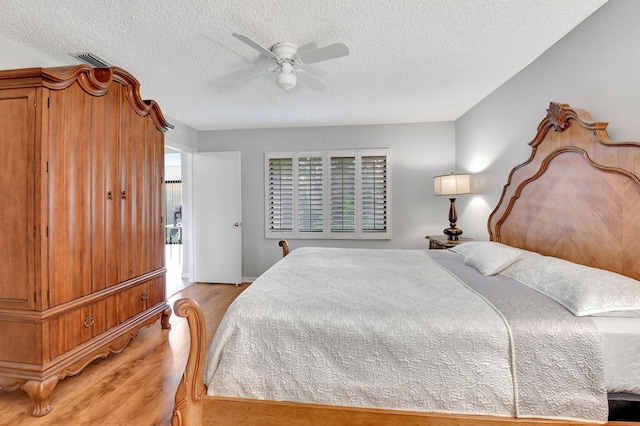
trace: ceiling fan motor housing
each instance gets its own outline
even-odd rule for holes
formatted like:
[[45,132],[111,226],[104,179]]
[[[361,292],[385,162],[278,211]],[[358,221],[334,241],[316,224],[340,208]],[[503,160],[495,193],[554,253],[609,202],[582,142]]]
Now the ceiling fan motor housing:
[[292,60],[297,53],[297,46],[291,43],[280,42],[273,45],[270,49],[275,55],[282,59],[287,59]]

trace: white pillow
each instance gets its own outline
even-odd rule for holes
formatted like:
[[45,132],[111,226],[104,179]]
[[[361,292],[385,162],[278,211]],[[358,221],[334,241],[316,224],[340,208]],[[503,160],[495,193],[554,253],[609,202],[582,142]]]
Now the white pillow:
[[618,311],[629,311],[640,310],[640,282],[631,278],[612,272],[573,263],[562,259],[545,256],[523,256],[519,261],[514,263],[506,269],[502,273],[548,296],[564,306],[576,316],[583,316]]
[[483,244],[491,243],[492,242],[482,241],[473,242],[468,242],[457,245],[448,249],[449,250],[465,256],[473,249]]
[[495,275],[503,270],[517,260],[523,251],[499,243],[491,242],[484,242],[472,248],[465,257],[464,263],[473,267],[479,271],[482,275],[487,276]]

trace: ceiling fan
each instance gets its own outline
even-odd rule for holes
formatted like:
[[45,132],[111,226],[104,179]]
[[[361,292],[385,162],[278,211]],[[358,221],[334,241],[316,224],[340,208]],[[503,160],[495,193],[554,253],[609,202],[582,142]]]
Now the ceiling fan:
[[253,74],[249,79],[268,75],[272,73],[277,73],[276,78],[276,84],[281,88],[285,90],[293,89],[299,81],[311,89],[316,91],[324,89],[325,85],[310,74],[303,70],[301,66],[341,57],[349,55],[349,48],[342,43],[336,43],[320,48],[316,48],[312,50],[302,53],[298,51],[298,46],[292,43],[280,42],[275,44],[267,49],[244,34],[234,33],[232,35],[256,50],[262,55],[274,61],[276,66]]

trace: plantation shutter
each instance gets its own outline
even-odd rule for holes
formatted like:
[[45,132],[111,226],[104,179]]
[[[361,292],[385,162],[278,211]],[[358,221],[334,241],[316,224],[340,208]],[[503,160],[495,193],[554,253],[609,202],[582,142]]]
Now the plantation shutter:
[[342,150],[322,152],[265,153],[265,191],[267,195],[265,205],[265,238],[333,239],[391,239],[391,206],[390,151],[386,149],[367,149],[363,150]]
[[362,177],[361,186],[362,202],[361,200],[362,222],[361,231],[370,232],[387,231],[387,166],[386,156],[363,156],[361,162]]
[[331,157],[330,187],[331,189],[330,200],[330,227],[331,231],[354,231],[356,228],[356,161],[355,157]]
[[268,229],[272,231],[293,231],[293,162],[292,158],[270,158],[268,165]]
[[323,232],[323,157],[302,157],[298,159],[298,231],[303,232]]

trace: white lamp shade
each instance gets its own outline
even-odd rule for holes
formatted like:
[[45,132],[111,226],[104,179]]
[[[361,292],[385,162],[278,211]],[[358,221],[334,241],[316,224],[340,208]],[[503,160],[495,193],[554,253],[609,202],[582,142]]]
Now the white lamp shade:
[[434,177],[434,195],[452,196],[471,193],[472,189],[471,184],[471,174],[450,174]]
[[277,78],[277,83],[279,87],[285,90],[289,90],[295,87],[297,80],[296,76],[292,72],[282,72],[278,73]]
[[287,62],[282,62],[280,70],[276,77],[277,85],[281,88],[285,90],[290,90],[296,86],[297,79],[293,71],[291,64]]

